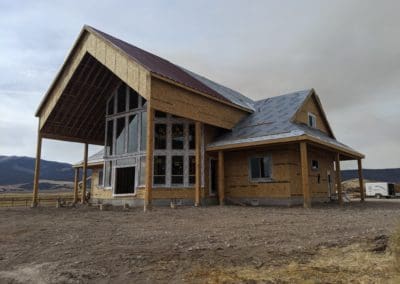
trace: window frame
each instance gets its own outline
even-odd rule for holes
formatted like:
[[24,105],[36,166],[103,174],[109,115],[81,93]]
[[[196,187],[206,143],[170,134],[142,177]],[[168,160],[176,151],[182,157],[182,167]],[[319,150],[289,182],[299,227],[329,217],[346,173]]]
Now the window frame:
[[[314,113],[308,112],[308,117],[307,115],[308,122],[307,120],[307,125],[312,128],[317,129],[317,117]],[[311,123],[310,125],[310,117],[312,122],[313,120],[314,124]]]
[[[311,161],[310,166],[312,171],[319,171],[319,160],[315,159],[311,159]],[[317,165],[317,167],[314,167],[313,164],[315,161]]]
[[[273,170],[272,155],[268,154],[263,154],[265,155],[260,155],[250,156],[248,159],[248,176],[249,180],[251,183],[255,183],[272,182],[273,180]],[[254,178],[252,176],[252,169],[251,165],[252,159],[265,159],[263,158],[268,158],[269,160],[269,165],[268,163],[269,169],[270,177],[266,177]]]

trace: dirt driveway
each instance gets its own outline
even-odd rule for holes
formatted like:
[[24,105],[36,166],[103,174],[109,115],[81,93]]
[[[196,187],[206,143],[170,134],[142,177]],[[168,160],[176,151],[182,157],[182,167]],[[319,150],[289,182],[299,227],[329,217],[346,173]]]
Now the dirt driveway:
[[[323,205],[309,210],[301,208],[243,207],[232,206],[193,208],[187,207],[175,209],[165,208],[154,208],[151,212],[143,213],[141,209],[101,211],[92,207],[73,208],[0,209],[0,283],[36,282],[41,283],[137,283],[248,282],[300,282],[301,278],[313,279],[314,275],[305,273],[303,268],[328,252],[337,255],[339,262],[356,251],[384,255],[388,236],[400,220],[400,202],[369,201],[363,204],[357,203],[346,204],[343,208],[336,205]],[[302,277],[284,280],[280,271],[284,267],[302,272]],[[336,273],[323,265],[327,271],[318,272],[322,282],[328,281]],[[386,271],[381,271],[374,279],[385,277]],[[329,256],[325,260],[332,262]]]

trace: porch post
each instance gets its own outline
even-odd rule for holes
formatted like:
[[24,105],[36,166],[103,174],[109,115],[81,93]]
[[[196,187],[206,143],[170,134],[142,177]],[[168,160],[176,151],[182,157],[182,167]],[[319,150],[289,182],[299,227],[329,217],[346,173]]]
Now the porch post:
[[224,153],[223,151],[219,151],[218,154],[218,187],[219,203],[220,205],[224,205],[225,201],[225,195],[224,197],[225,188],[224,190],[225,185],[224,168]]
[[41,156],[42,140],[42,136],[40,132],[40,120],[39,118],[39,123],[37,137],[37,144],[36,153],[35,168],[34,175],[33,190],[33,194],[32,203],[31,207],[36,207],[38,204],[38,195],[39,187],[40,167]]
[[201,183],[201,123],[197,121],[196,120],[195,127],[195,206],[199,206],[200,205]]
[[148,100],[147,105],[147,118],[146,141],[146,175],[145,182],[146,186],[144,198],[144,212],[151,208],[152,196],[153,172],[153,156],[154,122],[154,109],[150,106],[150,102]]
[[74,185],[74,196],[73,200],[74,204],[78,202],[78,194],[79,178],[79,167],[77,167],[75,168]]
[[340,163],[340,154],[338,153],[336,153],[335,160],[335,164],[336,180],[338,195],[338,200],[340,205],[343,205],[342,190],[341,180]]
[[82,181],[82,185],[81,202],[82,204],[86,202],[86,189],[87,171],[88,151],[88,143],[85,143],[84,146],[84,155],[83,168]]
[[365,194],[364,183],[362,169],[362,162],[360,157],[358,160],[358,173],[359,179],[360,195],[360,199],[362,203],[365,199]]
[[303,199],[303,207],[306,208],[311,208],[311,195],[309,183],[309,171],[308,162],[307,143],[305,142],[301,142],[300,145],[300,150],[301,170],[302,183]]

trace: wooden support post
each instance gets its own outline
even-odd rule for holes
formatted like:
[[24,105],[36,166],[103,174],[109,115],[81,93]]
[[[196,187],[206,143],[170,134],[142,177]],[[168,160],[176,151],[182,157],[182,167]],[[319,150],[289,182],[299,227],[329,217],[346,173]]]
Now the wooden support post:
[[341,180],[340,163],[340,155],[338,152],[335,157],[335,166],[336,178],[336,182],[338,194],[338,201],[340,205],[343,205],[342,188]]
[[32,207],[36,207],[38,204],[39,181],[40,173],[41,150],[42,146],[42,137],[40,131],[40,120],[39,118],[39,123],[37,137],[37,144],[36,153],[35,168],[34,175],[33,190]]
[[196,120],[195,127],[195,206],[199,206],[200,204],[201,192],[201,123],[197,121]]
[[144,198],[144,209],[145,213],[148,209],[151,209],[152,197],[153,175],[153,150],[154,128],[154,109],[150,106],[150,102],[148,100],[147,105],[147,119],[146,142],[146,175],[145,182],[146,186]]
[[75,168],[74,187],[74,193],[73,202],[75,205],[78,201],[78,196],[79,180],[79,167]]
[[359,179],[360,195],[360,199],[362,203],[365,199],[365,193],[364,184],[362,168],[362,161],[360,157],[358,160],[358,173]]
[[88,153],[88,143],[85,143],[84,146],[84,154],[83,167],[82,172],[83,170],[82,177],[82,185],[81,202],[82,204],[86,202],[86,189],[87,171]]
[[218,154],[218,189],[219,203],[220,205],[224,205],[225,199],[225,188],[224,190],[225,185],[224,160],[224,153],[223,151],[219,151]]
[[309,183],[309,173],[308,160],[307,143],[305,142],[301,142],[300,145],[300,150],[301,170],[302,183],[303,199],[303,204],[304,208],[311,208],[311,193]]

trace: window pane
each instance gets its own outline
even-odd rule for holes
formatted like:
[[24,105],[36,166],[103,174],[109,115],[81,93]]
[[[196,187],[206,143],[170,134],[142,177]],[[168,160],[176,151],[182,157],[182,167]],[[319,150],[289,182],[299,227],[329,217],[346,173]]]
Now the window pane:
[[103,184],[103,171],[102,169],[98,171],[98,186],[102,186]]
[[195,182],[195,167],[196,163],[195,162],[195,156],[189,156],[189,182],[190,184],[194,184]]
[[195,149],[195,126],[194,124],[190,124],[189,127],[189,149]]
[[172,173],[171,180],[172,184],[183,184],[183,156],[172,156],[172,165],[171,170],[172,168]]
[[107,129],[106,146],[106,155],[112,155],[113,153],[113,146],[112,148],[113,142],[113,120],[111,120],[107,122]]
[[136,91],[130,88],[129,89],[129,108],[130,110],[138,108],[138,95]]
[[141,97],[141,103],[142,107],[145,106],[145,105],[147,101],[144,97]]
[[154,184],[165,184],[166,166],[166,157],[164,156],[154,156]]
[[105,162],[105,169],[104,186],[106,187],[110,187],[111,185],[112,166],[112,162],[110,160],[109,162]]
[[172,124],[172,149],[183,149],[184,147],[184,137],[183,124]]
[[164,124],[155,124],[155,134],[154,132],[155,137],[155,141],[154,148],[157,149],[166,149],[166,125]]
[[141,115],[141,145],[140,147],[141,151],[145,151],[146,150],[147,126],[147,112],[142,112]]
[[260,158],[251,158],[250,162],[251,170],[251,178],[253,179],[260,178]]
[[126,130],[125,123],[125,117],[124,117],[117,119],[116,139],[115,152],[117,154],[123,154],[125,151],[125,134]]
[[269,157],[265,157],[263,158],[262,159],[262,164],[261,162],[262,169],[261,173],[263,178],[269,178],[270,176],[270,159]]
[[107,114],[110,115],[114,114],[114,103],[115,97],[114,94],[108,103],[108,107]]
[[160,118],[165,118],[167,115],[165,112],[157,111],[155,111],[155,117]]
[[145,185],[146,168],[146,158],[147,157],[143,156],[141,157],[140,158],[140,172],[139,181],[139,185]]
[[118,113],[127,111],[126,110],[126,87],[125,85],[121,85],[118,89],[117,94],[117,111]]
[[138,148],[138,116],[136,115],[131,115],[133,116],[129,116],[129,127],[128,146],[128,152],[132,153],[133,152],[137,152]]

